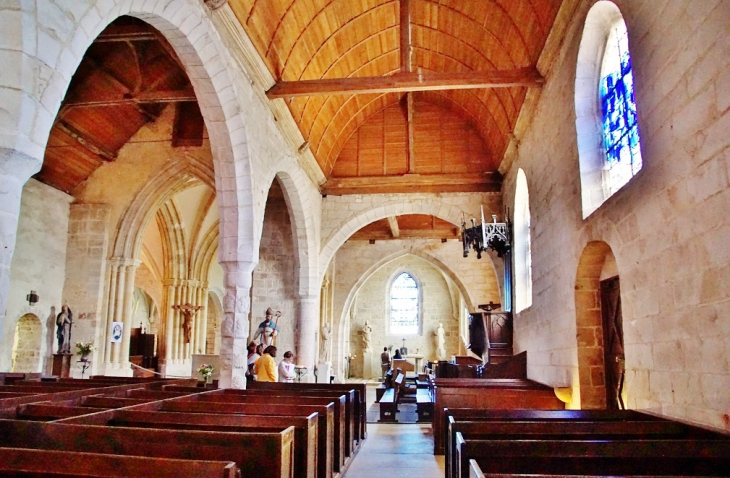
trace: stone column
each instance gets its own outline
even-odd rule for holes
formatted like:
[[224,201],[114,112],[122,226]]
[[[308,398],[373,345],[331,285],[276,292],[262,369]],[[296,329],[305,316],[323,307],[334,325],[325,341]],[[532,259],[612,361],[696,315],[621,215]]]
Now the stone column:
[[133,326],[133,317],[132,319],[134,289],[136,270],[140,262],[127,260],[124,266],[126,270],[125,279],[122,322],[123,322],[123,332],[121,345],[120,368],[125,371],[129,371],[130,376],[132,373],[129,363],[129,357],[131,330]]
[[242,389],[246,388],[247,351],[246,347],[249,330],[250,292],[252,281],[252,272],[256,264],[255,262],[239,261],[225,261],[220,263],[224,271],[225,296],[223,306],[224,317],[221,328],[221,344],[220,359],[221,367],[218,387]]
[[299,334],[297,346],[297,356],[296,360],[297,364],[306,365],[311,371],[317,361],[319,336],[319,297],[300,297],[299,302]]
[[41,167],[41,161],[16,151],[0,147],[0,343],[2,342],[9,287],[11,262],[15,246],[20,209],[22,189],[32,174],[36,173]]
[[[106,313],[106,322],[105,333],[102,339],[105,343],[104,356],[104,371],[105,375],[132,376],[132,371],[129,364],[129,350],[132,322],[133,299],[136,270],[140,263],[138,260],[123,258],[114,258],[109,260],[110,269]],[[123,322],[122,341],[119,343],[110,343],[114,322]]]

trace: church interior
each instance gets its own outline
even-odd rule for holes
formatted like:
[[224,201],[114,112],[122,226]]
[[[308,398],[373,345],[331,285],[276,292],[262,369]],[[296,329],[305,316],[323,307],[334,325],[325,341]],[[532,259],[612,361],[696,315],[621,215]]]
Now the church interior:
[[[220,389],[251,389],[246,350],[271,307],[279,357],[291,350],[304,383],[379,382],[382,352],[401,350],[417,374],[427,364],[475,360],[491,365],[522,357],[525,378],[549,389],[569,411],[622,407],[726,433],[730,432],[730,50],[730,3],[724,0],[104,0],[0,1],[0,374],[57,375],[63,366],[69,380],[93,377],[198,379],[200,364],[211,363]],[[509,329],[509,356],[476,352],[475,324]],[[78,343],[93,344],[84,354]]]

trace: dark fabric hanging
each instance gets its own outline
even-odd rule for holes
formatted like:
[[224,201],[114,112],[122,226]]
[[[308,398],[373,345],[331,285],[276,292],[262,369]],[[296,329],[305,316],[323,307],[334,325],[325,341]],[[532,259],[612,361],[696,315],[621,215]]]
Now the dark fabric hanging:
[[481,357],[487,349],[487,338],[483,319],[481,313],[477,313],[475,314],[470,314],[469,335],[470,343],[468,347],[473,353]]

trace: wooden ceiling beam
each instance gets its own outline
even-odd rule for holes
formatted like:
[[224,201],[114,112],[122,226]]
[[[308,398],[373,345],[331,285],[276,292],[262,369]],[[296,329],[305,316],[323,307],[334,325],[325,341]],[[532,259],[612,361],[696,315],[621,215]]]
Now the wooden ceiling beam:
[[87,151],[102,158],[103,159],[109,161],[115,160],[117,156],[117,153],[106,150],[68,125],[61,121],[57,121],[53,126],[72,138]]
[[192,88],[184,90],[170,90],[144,91],[136,95],[125,95],[121,97],[93,100],[82,100],[70,101],[64,104],[64,107],[88,107],[111,106],[140,103],[165,103],[194,102],[198,101]]
[[360,77],[294,81],[280,81],[265,93],[271,99],[304,96],[348,94],[404,92],[442,90],[517,87],[539,87],[544,83],[544,79],[534,67],[506,71],[435,73],[401,73],[380,77]]
[[400,0],[400,42],[401,72],[404,73],[412,72],[411,32],[411,19],[410,0]]
[[398,225],[397,217],[395,216],[389,216],[388,218],[387,216],[387,221],[390,228],[390,231],[393,238],[398,238],[400,234],[399,223]]
[[352,177],[344,178],[330,178],[321,188],[322,194],[329,195],[362,194],[419,192],[499,192],[501,188],[501,178],[499,174],[489,173],[464,173],[460,174],[407,174],[400,176]]

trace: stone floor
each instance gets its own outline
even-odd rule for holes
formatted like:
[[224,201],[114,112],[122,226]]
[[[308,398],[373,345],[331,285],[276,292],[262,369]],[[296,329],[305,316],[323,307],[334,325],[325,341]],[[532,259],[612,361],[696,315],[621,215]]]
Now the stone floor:
[[368,436],[342,478],[438,478],[444,476],[444,456],[433,456],[433,437],[430,425],[416,424],[368,424]]
[[[439,478],[444,476],[444,456],[433,456],[433,436],[430,424],[376,424],[371,423],[367,424],[368,436],[341,478]],[[375,384],[368,384],[367,406],[374,404],[375,396]]]

